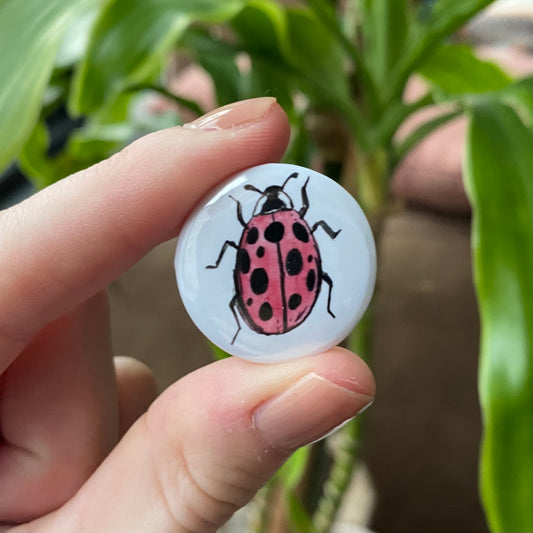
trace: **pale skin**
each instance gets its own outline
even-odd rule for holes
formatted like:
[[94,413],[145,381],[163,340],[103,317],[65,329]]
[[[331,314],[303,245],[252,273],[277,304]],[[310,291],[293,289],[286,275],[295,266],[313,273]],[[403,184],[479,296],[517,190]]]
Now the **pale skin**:
[[189,211],[210,189],[240,169],[280,159],[288,142],[289,128],[285,114],[272,98],[262,98],[230,106],[187,127],[169,129],[144,137],[110,159],[59,182],[0,215],[0,520],[3,530],[71,532],[128,531],[215,531],[273,475],[293,450],[321,436],[368,405],[376,392],[373,377],[365,363],[349,351],[338,349],[280,364],[260,365],[233,358],[214,363],[184,377],[159,396],[149,369],[129,357],[112,357],[105,287],[162,241],[175,237]]

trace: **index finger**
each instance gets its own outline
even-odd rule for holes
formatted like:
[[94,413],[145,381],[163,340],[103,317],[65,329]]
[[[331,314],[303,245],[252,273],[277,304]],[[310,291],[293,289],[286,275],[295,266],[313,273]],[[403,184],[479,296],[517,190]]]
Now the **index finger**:
[[0,373],[4,370],[36,331],[103,288],[156,245],[176,235],[185,218],[195,204],[212,188],[226,177],[246,167],[279,160],[287,144],[289,134],[288,119],[273,98],[259,98],[226,106],[198,120],[190,127],[175,128],[154,133],[140,139],[112,158],[59,182],[22,203],[2,213],[0,220]]

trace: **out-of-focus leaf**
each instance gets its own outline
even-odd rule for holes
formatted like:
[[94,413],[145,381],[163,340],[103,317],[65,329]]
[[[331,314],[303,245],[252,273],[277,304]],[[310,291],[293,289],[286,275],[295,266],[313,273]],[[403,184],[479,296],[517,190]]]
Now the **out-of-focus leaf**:
[[401,95],[407,79],[443,40],[456,31],[472,17],[496,0],[437,0],[428,4],[422,3],[418,22],[411,25],[409,38],[404,52],[389,77],[388,81],[385,104]]
[[529,76],[517,81],[502,91],[498,96],[501,101],[506,103],[515,109],[524,123],[529,127],[533,127],[533,76]]
[[400,143],[394,147],[393,160],[394,165],[396,165],[414,148],[423,140],[435,131],[445,124],[459,117],[462,113],[462,108],[447,111],[423,123],[419,126]]
[[402,55],[408,34],[410,13],[409,12],[409,0],[363,0],[362,5],[360,27],[364,37],[366,61],[378,85],[384,83],[392,68]]
[[292,97],[291,92],[295,75],[287,58],[290,53],[287,29],[287,18],[285,9],[272,0],[252,0],[247,3],[247,7],[232,21],[232,25],[239,38],[241,48],[245,50],[250,57],[251,63],[249,72],[243,81],[243,97],[275,96],[291,117],[292,111]]
[[0,48],[2,55],[0,66],[0,171],[6,167],[17,155],[37,122],[45,88],[53,69],[55,57],[69,23],[87,0],[48,0],[44,3],[40,0],[1,0],[0,5]]
[[273,0],[249,0],[245,8],[233,19],[232,26],[238,34],[248,53],[252,56],[257,55],[274,62],[283,62],[289,51],[289,44],[287,34],[286,10]]
[[298,449],[283,465],[277,472],[276,477],[282,484],[284,491],[293,491],[301,481],[302,477],[305,473],[305,471],[310,455],[311,447],[307,446]]
[[420,74],[434,86],[448,95],[458,95],[468,93],[482,93],[501,90],[512,84],[512,78],[505,73],[500,67],[493,63],[478,58],[470,47],[463,45],[453,45],[441,44],[425,60],[418,70]]
[[281,483],[287,507],[291,527],[290,531],[296,531],[305,533],[313,531],[312,521],[295,492],[305,473],[311,450],[310,445],[297,450],[286,462],[280,469],[276,475],[276,479]]
[[42,189],[57,180],[58,170],[52,159],[48,158],[47,153],[49,147],[50,139],[48,131],[44,123],[39,121],[35,126],[24,146],[19,156],[18,164],[24,173],[34,184],[38,189]]
[[293,492],[291,492],[286,495],[289,514],[290,525],[291,527],[290,531],[296,531],[299,533],[312,533],[317,530],[313,526],[312,521],[297,495]]
[[190,28],[185,34],[181,42],[181,44],[187,48],[198,62],[212,78],[215,88],[218,106],[221,106],[241,99],[242,91],[242,77],[236,62],[237,53],[235,48],[227,43],[215,39],[208,30],[197,28]]
[[532,275],[533,267],[533,157],[532,152],[533,132],[521,120],[512,108],[502,104],[492,103],[473,107],[468,131],[464,173],[466,186],[473,208],[473,254],[475,281],[482,325],[479,379],[479,389],[484,425],[481,455],[481,494],[491,531],[504,533],[533,531],[533,516],[530,505],[533,500],[533,429],[532,335],[533,319],[532,301],[533,289]]
[[77,72],[70,102],[71,109],[76,113],[89,113],[99,108],[107,99],[129,86],[145,82],[159,69],[165,55],[185,29],[193,22],[221,23],[231,18],[244,6],[244,0],[196,0],[192,2],[188,0],[111,0],[106,6],[93,26],[86,55]]
[[340,45],[309,10],[297,9],[288,9],[287,14],[290,54],[287,58],[289,63],[299,74],[303,87],[316,103],[325,103],[336,107],[350,101],[349,90],[344,66],[343,53]]
[[147,91],[140,93],[126,93],[119,95],[97,113],[93,114],[82,126],[72,132],[63,150],[53,156],[49,155],[49,135],[44,122],[38,122],[23,148],[19,157],[19,165],[24,172],[35,184],[38,188],[42,188],[71,174],[98,162],[116,152],[129,142],[142,135],[161,128],[174,126],[180,123],[176,113],[155,114],[141,104],[147,99]]
[[213,353],[214,359],[219,360],[231,357],[232,356],[214,344],[213,343],[209,343],[211,349]]
[[55,59],[54,66],[60,69],[71,67],[81,59],[85,52],[88,43],[90,31],[93,24],[103,3],[101,0],[91,0],[86,2],[71,20],[65,33]]

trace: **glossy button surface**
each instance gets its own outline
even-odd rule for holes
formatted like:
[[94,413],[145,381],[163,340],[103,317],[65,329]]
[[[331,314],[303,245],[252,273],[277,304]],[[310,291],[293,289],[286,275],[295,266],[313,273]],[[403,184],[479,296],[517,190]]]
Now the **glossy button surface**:
[[226,181],[201,202],[187,220],[179,237],[175,260],[176,275],[181,298],[192,319],[205,336],[228,353],[257,362],[276,362],[323,351],[342,341],[359,321],[369,303],[374,288],[376,272],[376,253],[370,227],[359,205],[343,188],[326,176],[299,166],[283,164],[265,164],[242,171]]

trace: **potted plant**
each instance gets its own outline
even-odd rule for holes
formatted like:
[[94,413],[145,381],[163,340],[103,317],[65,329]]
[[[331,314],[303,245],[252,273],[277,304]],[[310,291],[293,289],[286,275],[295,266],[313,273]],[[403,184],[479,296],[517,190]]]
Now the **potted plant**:
[[[532,259],[532,124],[531,79],[514,79],[494,64],[479,58],[471,47],[453,41],[453,35],[492,0],[437,0],[433,2],[402,0],[350,0],[342,3],[314,0],[287,5],[273,0],[166,0],[49,0],[45,10],[39,0],[3,0],[0,4],[0,45],[7,52],[0,66],[0,169],[15,160],[39,188],[110,155],[136,136],[148,130],[182,123],[183,113],[201,114],[201,104],[172,91],[172,72],[179,61],[197,64],[211,76],[218,104],[266,94],[275,95],[290,117],[293,132],[286,161],[308,166],[319,161],[325,171],[356,196],[370,220],[377,242],[390,207],[390,178],[404,157],[423,139],[444,124],[464,114],[468,121],[464,163],[464,180],[473,211],[472,240],[473,266],[482,327],[480,358],[479,393],[484,425],[483,442],[480,452],[480,491],[490,530],[505,532],[531,531],[532,471],[532,329],[531,275]],[[360,422],[354,421],[343,428],[336,446],[328,450],[325,446],[298,451],[256,501],[255,531],[270,530],[269,503],[274,496],[286,504],[286,518],[290,531],[330,531],[358,460],[358,441],[363,437]],[[50,157],[46,118],[61,105],[74,117],[82,117],[83,125],[72,132],[62,151]],[[179,106],[147,123],[131,112],[136,102],[154,91]],[[347,341],[352,350],[371,359],[372,307]],[[402,139],[397,133],[409,116],[435,105],[435,114]],[[404,100],[406,85],[416,75],[425,79],[426,90],[414,101]],[[330,461],[322,480],[309,475],[309,460],[317,455]],[[301,499],[299,481],[309,478],[319,489],[313,505]]]

